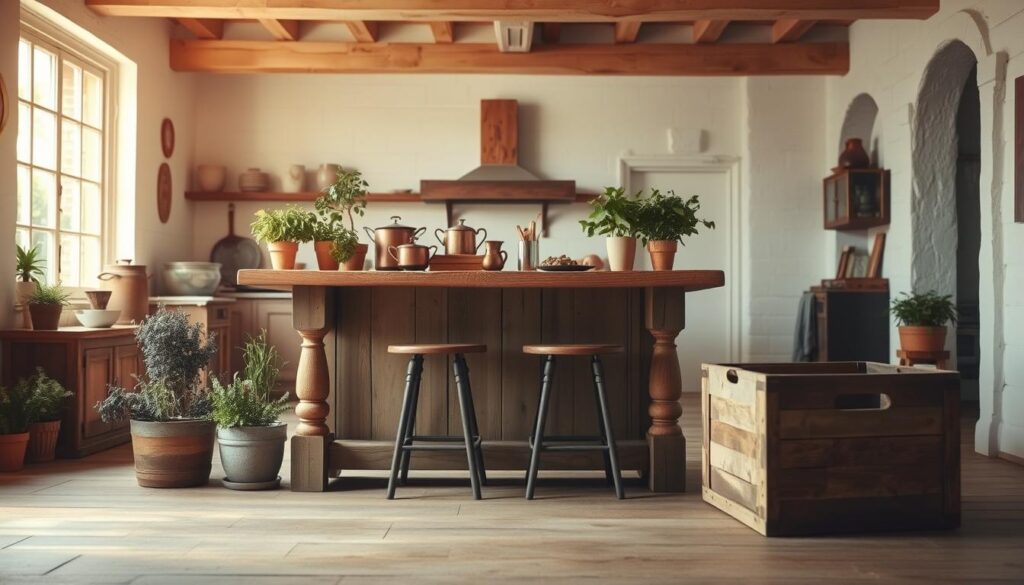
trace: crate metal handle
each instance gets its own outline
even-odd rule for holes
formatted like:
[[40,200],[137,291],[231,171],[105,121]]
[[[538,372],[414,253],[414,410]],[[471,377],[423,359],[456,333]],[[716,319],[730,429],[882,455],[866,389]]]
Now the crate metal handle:
[[726,373],[726,378],[730,383],[734,384],[738,383],[739,379],[738,375],[735,369],[729,369]]
[[[837,395],[834,402],[835,409],[843,411],[879,411],[888,410],[892,405],[891,397],[884,393],[850,393]],[[876,401],[878,406],[865,406]]]

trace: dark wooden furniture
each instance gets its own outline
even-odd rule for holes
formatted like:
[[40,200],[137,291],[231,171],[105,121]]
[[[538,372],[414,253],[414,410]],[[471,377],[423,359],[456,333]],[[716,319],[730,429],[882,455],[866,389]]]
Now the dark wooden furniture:
[[[623,500],[624,494],[614,432],[605,387],[605,378],[600,355],[619,354],[625,352],[622,346],[610,344],[547,344],[543,345],[527,345],[523,347],[523,353],[544,356],[540,394],[530,442],[531,455],[525,497],[531,501],[534,497],[541,451],[570,451],[599,450],[604,458],[606,479],[614,485],[616,497]],[[545,436],[544,432],[554,381],[556,356],[590,356],[598,432],[597,436],[579,436],[573,435]]]
[[92,329],[81,327],[71,327],[53,331],[14,330],[0,331],[3,364],[2,383],[9,386],[19,379],[34,374],[36,367],[42,367],[47,375],[58,381],[74,394],[63,416],[57,450],[59,457],[80,457],[127,442],[130,438],[128,423],[103,423],[93,406],[106,397],[109,385],[135,386],[135,376],[143,373],[143,363],[134,336],[137,326],[117,326],[109,329]]
[[702,372],[703,470],[703,499],[765,536],[946,528],[960,525],[960,459],[959,378],[956,373],[861,362],[834,363],[705,365]]
[[[386,499],[394,499],[398,481],[406,484],[412,451],[452,451],[465,449],[473,498],[479,501],[482,497],[481,487],[486,481],[485,466],[481,445],[482,441],[473,400],[468,368],[463,354],[487,352],[486,344],[418,344],[392,345],[387,348],[390,354],[411,355],[408,365],[404,394],[393,454]],[[462,436],[419,435],[415,432],[423,369],[423,355],[453,355],[453,371],[462,429]],[[450,443],[454,441],[463,442],[461,446]]]
[[824,224],[825,229],[846,230],[863,229],[890,224],[890,174],[888,170],[872,168],[864,169],[841,169],[823,180]]
[[851,279],[876,282],[872,286],[845,288],[812,287],[811,291],[815,294],[817,333],[817,351],[815,361],[867,361],[890,362],[889,334],[890,330],[889,297],[887,280],[865,279]]
[[[529,453],[523,438],[529,435],[530,412],[535,400],[526,393],[536,383],[521,346],[537,342],[568,343],[578,340],[622,344],[627,351],[604,361],[612,400],[620,406],[612,415],[620,436],[620,466],[641,471],[654,491],[683,491],[685,484],[685,441],[679,426],[681,383],[675,340],[684,324],[685,294],[723,286],[722,271],[608,272],[558,273],[533,272],[347,272],[244,270],[238,274],[241,285],[292,288],[294,325],[303,339],[296,384],[299,423],[292,441],[292,490],[321,491],[343,469],[388,469],[401,397],[397,391],[404,361],[383,351],[389,345],[410,340],[435,342],[455,339],[487,344],[493,351],[467,358],[474,372],[476,406],[489,469],[527,470]],[[452,384],[444,369],[425,364],[418,422],[429,433],[455,428]],[[567,391],[555,394],[549,424],[574,433],[593,433],[592,399],[574,400],[591,394],[590,379],[576,373],[560,378]],[[603,463],[596,453],[551,453],[549,466],[561,469],[600,469]],[[448,453],[429,453],[412,464],[424,469],[465,469],[466,462]]]
[[930,352],[932,351],[907,351],[899,348],[896,353],[899,360],[899,364],[903,366],[914,366],[920,364],[934,364],[938,370],[946,370],[950,353],[946,351]]

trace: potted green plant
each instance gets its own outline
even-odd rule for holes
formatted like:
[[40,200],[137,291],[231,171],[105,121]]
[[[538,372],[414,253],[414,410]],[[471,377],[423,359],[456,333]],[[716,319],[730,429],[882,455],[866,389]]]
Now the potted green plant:
[[[314,206],[321,217],[321,221],[332,226],[330,244],[324,243],[324,248],[335,262],[339,263],[342,270],[362,270],[368,250],[368,244],[359,243],[354,224],[354,215],[363,216],[365,212],[368,184],[358,170],[347,171],[339,168],[335,182],[328,186],[315,201]],[[343,226],[346,219],[349,226]]]
[[699,196],[695,195],[687,199],[678,196],[671,190],[663,194],[657,189],[652,189],[650,194],[640,201],[637,220],[639,237],[648,250],[651,258],[653,271],[672,270],[679,243],[684,245],[684,238],[698,234],[698,226],[702,225],[709,229],[715,229],[715,222],[698,218],[696,213],[700,210]]
[[313,240],[316,223],[315,214],[294,206],[289,206],[283,209],[271,210],[257,210],[255,219],[251,225],[251,233],[259,241],[266,243],[270,254],[272,267],[276,270],[287,270],[294,269],[299,244]]
[[37,283],[37,288],[29,297],[27,301],[32,320],[33,330],[58,330],[60,319],[63,308],[67,305],[70,294],[60,284],[48,285],[41,283]]
[[637,216],[639,204],[635,197],[628,197],[623,188],[607,187],[604,192],[590,202],[592,210],[587,219],[579,221],[587,236],[601,235],[606,236],[606,244],[609,261],[609,269],[613,271],[632,271],[635,262],[637,229]]
[[201,324],[190,324],[184,313],[160,308],[157,312],[145,318],[136,332],[136,339],[142,352],[146,375],[138,380],[134,390],[112,386],[106,399],[95,405],[104,422],[130,421],[137,482],[144,487],[189,487],[207,484],[210,474],[215,431],[215,426],[210,417],[210,398],[206,388],[200,385],[201,375],[218,349],[213,335],[205,336]]
[[276,349],[267,343],[265,331],[258,336],[249,338],[243,348],[244,369],[241,376],[237,375],[226,386],[214,377],[212,384],[212,417],[218,428],[217,435],[221,462],[225,471],[224,486],[230,489],[249,490],[272,489],[280,485],[279,471],[282,464],[288,425],[277,418],[287,407],[287,394],[275,400],[270,397],[283,363]]
[[18,384],[12,390],[0,386],[0,472],[7,472],[18,471],[23,468],[29,437],[30,412],[29,405],[30,393],[28,387],[22,384]]
[[933,291],[921,294],[903,292],[900,297],[892,301],[890,310],[897,322],[901,348],[909,352],[935,352],[944,350],[948,323],[955,323],[957,318],[956,308],[949,295],[939,295]]
[[18,385],[24,387],[18,390],[28,394],[29,428],[29,439],[26,460],[31,463],[51,461],[55,458],[55,453],[66,399],[73,395],[57,381],[47,376],[42,368],[37,368],[35,375],[19,381]]
[[28,250],[17,244],[16,249],[16,302],[25,312],[24,325],[27,329],[31,327],[31,317],[26,305],[28,299],[36,289],[39,278],[44,275],[44,262],[37,246],[32,246]]

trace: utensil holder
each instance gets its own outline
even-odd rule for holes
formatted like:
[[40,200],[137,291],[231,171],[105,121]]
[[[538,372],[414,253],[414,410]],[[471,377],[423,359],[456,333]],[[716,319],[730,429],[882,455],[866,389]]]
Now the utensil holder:
[[539,263],[539,241],[533,240],[528,241],[519,241],[519,255],[517,265],[518,271],[532,271],[536,270]]

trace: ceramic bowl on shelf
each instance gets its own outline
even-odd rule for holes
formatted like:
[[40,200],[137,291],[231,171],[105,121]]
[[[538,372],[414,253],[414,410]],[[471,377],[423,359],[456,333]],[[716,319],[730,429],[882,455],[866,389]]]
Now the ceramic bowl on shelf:
[[120,317],[121,311],[117,310],[85,309],[75,311],[75,315],[78,320],[84,327],[93,328],[108,328],[115,324]]
[[269,176],[266,172],[262,172],[259,168],[250,168],[240,175],[238,180],[239,190],[245,192],[264,192],[268,190],[269,186]]
[[208,193],[213,193],[222,191],[225,185],[226,179],[226,168],[222,165],[198,165],[196,172],[196,182],[200,191]]
[[176,296],[212,296],[216,291],[221,281],[221,264],[213,262],[170,262],[164,264],[163,275],[163,287],[166,294]]

